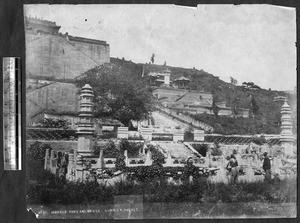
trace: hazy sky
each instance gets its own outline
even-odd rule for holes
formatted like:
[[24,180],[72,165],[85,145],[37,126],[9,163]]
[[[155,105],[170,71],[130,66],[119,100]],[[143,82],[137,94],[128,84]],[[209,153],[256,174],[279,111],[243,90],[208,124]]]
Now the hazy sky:
[[110,44],[111,56],[142,63],[149,62],[151,55],[155,52],[155,64],[162,64],[166,61],[167,65],[181,67],[202,69],[228,82],[230,77],[237,79],[239,84],[245,81],[251,81],[264,88],[270,88],[278,90],[293,90],[296,85],[296,16],[295,9],[279,7],[268,5],[200,5],[196,8],[184,7],[172,5],[44,5],[26,5],[24,14],[49,20],[54,21],[61,26],[61,33],[67,32],[71,35],[104,40]]

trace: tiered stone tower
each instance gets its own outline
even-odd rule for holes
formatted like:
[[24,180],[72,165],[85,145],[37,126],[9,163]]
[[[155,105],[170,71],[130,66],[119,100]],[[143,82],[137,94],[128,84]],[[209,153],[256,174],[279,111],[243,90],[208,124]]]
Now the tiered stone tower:
[[95,132],[95,129],[93,125],[93,121],[94,115],[93,117],[94,101],[93,103],[94,96],[91,85],[86,84],[86,85],[82,87],[80,97],[80,98],[79,121],[77,130],[78,138],[78,155],[88,156],[93,155],[93,141],[92,139]]
[[291,109],[287,102],[287,99],[285,99],[284,103],[281,109],[281,137],[280,142],[281,140],[281,145],[284,149],[284,153],[287,155],[292,155],[293,153],[293,149],[295,140],[292,133],[291,111]]

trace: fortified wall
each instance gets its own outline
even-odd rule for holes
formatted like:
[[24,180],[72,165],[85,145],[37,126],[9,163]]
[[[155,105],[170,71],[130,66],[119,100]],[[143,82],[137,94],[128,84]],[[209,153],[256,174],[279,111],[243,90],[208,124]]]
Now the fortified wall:
[[43,120],[43,113],[68,114],[72,114],[77,112],[78,108],[79,95],[78,94],[78,89],[75,85],[70,83],[55,82],[51,82],[47,85],[36,89],[30,90],[26,92],[26,123],[28,127],[34,122],[38,122]]
[[38,76],[51,77],[58,79],[72,79],[84,72],[96,66],[111,62],[110,61],[110,46],[104,41],[71,36],[68,33],[64,34],[59,33],[60,26],[57,26],[55,22],[52,22],[35,18],[31,18],[25,17],[25,24],[26,50],[26,71],[27,77],[34,77]]

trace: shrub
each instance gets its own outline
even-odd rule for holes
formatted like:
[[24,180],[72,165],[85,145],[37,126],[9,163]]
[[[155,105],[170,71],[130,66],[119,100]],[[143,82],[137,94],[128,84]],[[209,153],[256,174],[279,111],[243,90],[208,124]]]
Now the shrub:
[[143,143],[137,142],[130,142],[126,139],[122,139],[120,143],[120,150],[124,152],[124,150],[127,150],[128,152],[128,156],[129,158],[136,157],[139,155],[139,152],[142,148],[144,146]]
[[184,135],[184,141],[193,141],[194,139],[193,129],[190,125],[189,128],[185,130]]
[[100,149],[103,149],[103,157],[106,158],[116,158],[120,153],[121,155],[121,151],[117,149],[113,141],[109,141],[107,144],[98,146],[95,147],[94,150],[95,155],[99,156],[100,152]]
[[164,155],[156,148],[152,145],[149,145],[148,148],[151,152],[151,157],[153,161],[153,165],[157,165],[162,166],[162,164],[166,161],[163,159],[165,159]]
[[[258,116],[254,118],[247,118],[239,117],[235,118],[226,116],[221,116],[215,117],[214,115],[206,114],[197,114],[195,115],[189,114],[190,116],[199,121],[206,123],[214,128],[214,133],[219,134],[229,135],[234,134],[255,134],[259,133],[272,134],[280,134],[280,126],[277,122],[281,119],[277,117],[268,117],[267,123],[264,121],[264,117]],[[280,114],[280,108],[277,114]]]
[[212,147],[211,155],[214,156],[221,156],[222,154],[222,150],[220,149],[220,145],[215,143],[214,146],[215,147]]
[[[43,144],[39,142],[35,142],[27,148],[26,149],[26,164],[27,168],[26,175],[27,173],[27,178],[32,180],[36,180],[45,176],[43,176],[44,172],[40,170],[44,170],[44,166],[46,150],[47,149],[51,150],[51,147],[48,145],[50,144]],[[50,150],[49,153],[50,155]]]

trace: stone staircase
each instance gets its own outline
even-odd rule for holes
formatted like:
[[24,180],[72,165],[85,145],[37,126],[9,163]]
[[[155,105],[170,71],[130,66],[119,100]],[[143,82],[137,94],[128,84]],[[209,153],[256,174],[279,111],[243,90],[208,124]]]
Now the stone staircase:
[[155,142],[156,145],[161,148],[161,149],[164,153],[165,154],[170,154],[172,158],[179,159],[187,160],[190,157],[195,157],[195,152],[193,151],[187,146],[183,143],[177,142]]
[[169,108],[165,108],[160,105],[156,105],[155,107],[158,112],[163,115],[167,116],[173,120],[175,120],[180,123],[184,126],[192,126],[193,128],[203,130],[207,132],[211,132],[213,131],[213,127],[207,124],[194,119],[192,117],[185,115],[181,113],[176,112]]

